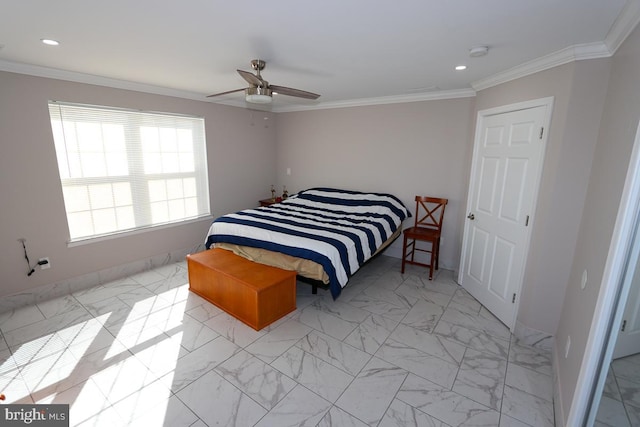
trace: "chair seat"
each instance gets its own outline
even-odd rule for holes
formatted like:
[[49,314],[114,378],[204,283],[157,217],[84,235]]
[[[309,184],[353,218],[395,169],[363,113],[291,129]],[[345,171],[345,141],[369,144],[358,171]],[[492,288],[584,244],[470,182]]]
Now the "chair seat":
[[404,230],[403,233],[409,238],[421,240],[429,240],[438,238],[441,234],[439,230],[432,229],[423,227],[411,227]]
[[[432,280],[434,269],[438,271],[439,255],[439,249],[441,237],[442,222],[447,199],[422,196],[415,196],[416,210],[414,226],[408,228],[403,231],[404,238],[403,245],[403,255],[401,269],[402,274],[405,270],[405,264],[411,264],[429,267],[429,280]],[[416,252],[422,252],[430,255],[428,263],[422,262],[414,257]],[[430,245],[429,249],[422,247],[417,247],[420,241],[425,242]]]

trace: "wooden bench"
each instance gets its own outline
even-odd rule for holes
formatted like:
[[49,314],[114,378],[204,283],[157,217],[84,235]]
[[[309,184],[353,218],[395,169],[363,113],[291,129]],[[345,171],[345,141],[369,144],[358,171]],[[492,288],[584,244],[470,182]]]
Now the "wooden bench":
[[296,271],[290,271],[253,262],[224,249],[215,248],[187,256],[187,261],[190,290],[258,331],[296,309]]

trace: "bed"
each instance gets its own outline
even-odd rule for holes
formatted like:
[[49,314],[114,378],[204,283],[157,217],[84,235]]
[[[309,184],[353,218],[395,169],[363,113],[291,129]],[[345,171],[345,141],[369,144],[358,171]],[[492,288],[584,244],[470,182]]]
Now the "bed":
[[334,299],[338,297],[351,276],[368,260],[387,246],[400,234],[402,221],[411,215],[401,201],[393,195],[381,193],[368,193],[328,188],[313,188],[298,193],[281,202],[268,206],[245,210],[220,217],[213,222],[209,230],[205,244],[207,249],[214,246],[233,251],[237,254],[256,262],[296,271],[300,276],[327,284]]

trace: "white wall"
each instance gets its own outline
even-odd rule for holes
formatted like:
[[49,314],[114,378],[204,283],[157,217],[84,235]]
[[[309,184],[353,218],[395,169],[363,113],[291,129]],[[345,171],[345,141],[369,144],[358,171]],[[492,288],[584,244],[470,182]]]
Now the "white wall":
[[[472,98],[289,113],[272,114],[154,95],[0,72],[0,148],[3,154],[0,159],[0,296],[201,243],[210,222],[206,221],[73,248],[66,247],[68,234],[47,108],[49,99],[199,115],[206,118],[212,212],[214,216],[255,205],[257,199],[268,197],[270,184],[286,185],[291,192],[314,186],[328,186],[395,193],[412,209],[414,194],[439,195],[450,199],[445,220],[442,266],[454,269],[458,267],[475,118],[477,110],[554,95],[555,103],[518,321],[529,327],[556,335],[559,348],[570,334],[573,340],[569,358],[559,357],[558,376],[565,413],[571,403],[602,275],[602,271],[640,111],[640,32],[636,30],[612,59],[590,60],[567,64],[482,91]],[[32,259],[50,255],[53,267],[28,278],[18,237],[26,237]],[[590,286],[582,293],[576,285],[584,269],[588,268]]]
[[[612,58],[604,109],[593,160],[593,165],[588,178],[588,186],[582,219],[579,226],[575,255],[572,261],[569,278],[556,337],[555,359],[558,363],[556,367],[560,389],[556,405],[560,405],[562,421],[566,422],[576,392],[584,399],[589,390],[576,390],[577,379],[581,369],[594,312],[602,287],[617,286],[617,283],[602,283],[604,268],[608,253],[634,140],[640,117],[640,28],[636,28]],[[567,336],[571,336],[571,348],[566,359],[564,353]],[[582,274],[586,269],[588,278],[585,290],[580,287]]]
[[[477,111],[522,101],[554,96],[554,107],[538,201],[518,317],[520,325],[551,335],[556,331],[572,262],[606,90],[610,60],[601,59],[571,63],[481,91],[475,99],[462,99],[278,114],[277,140],[278,151],[277,172],[279,186],[285,184],[292,191],[320,185],[395,193],[412,209],[414,194],[429,194],[449,197],[442,250],[442,266],[458,269],[467,194],[473,134]],[[390,253],[397,256],[400,252],[400,242],[396,242]],[[286,175],[287,168],[291,169],[291,176]]]
[[476,101],[477,111],[520,101],[554,96],[554,107],[548,137],[543,169],[532,233],[517,321],[527,328],[554,335],[560,318],[562,303],[570,272],[587,185],[587,181],[593,156],[608,78],[609,59],[575,62],[541,72],[479,92]]
[[[287,113],[278,114],[277,145],[278,149],[277,172],[280,192],[283,183],[292,192],[315,186],[325,186],[355,190],[391,193],[399,197],[413,213],[415,207],[414,196],[421,195],[449,198],[445,214],[440,266],[444,268],[457,269],[459,263],[462,215],[466,198],[466,188],[468,177],[468,159],[471,154],[471,115],[474,103],[473,98],[458,99]],[[399,238],[388,252],[396,256],[401,255],[401,243]],[[286,175],[286,168],[291,168],[291,176]]]
[[[47,101],[54,100],[196,115],[205,118],[210,184],[210,197],[213,216],[253,206],[268,194],[264,182],[275,182],[276,158],[274,115],[207,103],[10,73],[0,72],[0,199],[2,203],[0,210],[0,297],[108,268],[195,246],[204,242],[210,220],[69,248],[66,243],[69,237],[48,112]],[[25,237],[32,263],[40,257],[50,256],[52,267],[28,277],[22,247],[17,239]],[[262,120],[265,115],[272,120]]]

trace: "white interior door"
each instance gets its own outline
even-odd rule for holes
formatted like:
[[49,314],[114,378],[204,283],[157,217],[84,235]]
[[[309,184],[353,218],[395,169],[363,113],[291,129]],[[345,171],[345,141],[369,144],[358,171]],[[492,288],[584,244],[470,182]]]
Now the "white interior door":
[[622,324],[618,335],[613,355],[613,359],[625,357],[633,354],[640,353],[640,274],[639,270],[640,262],[636,266],[623,316]]
[[507,326],[513,330],[519,291],[521,286],[529,240],[532,219],[542,167],[546,137],[544,128],[548,127],[552,100],[545,99],[527,108],[520,104],[518,109],[496,112],[479,112],[475,139],[465,227],[461,260],[460,284]]

